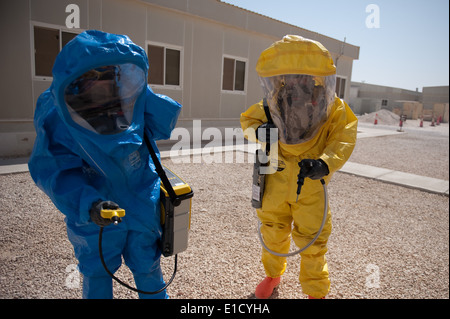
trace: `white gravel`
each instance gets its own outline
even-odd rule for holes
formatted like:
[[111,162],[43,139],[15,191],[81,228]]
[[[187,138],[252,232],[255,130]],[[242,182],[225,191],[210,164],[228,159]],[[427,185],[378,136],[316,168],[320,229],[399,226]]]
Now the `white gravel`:
[[[329,241],[328,257],[331,282],[331,291],[327,298],[402,298],[449,298],[449,197],[366,179],[337,172],[329,185],[330,206],[333,214],[333,232]],[[178,256],[178,273],[168,292],[171,298],[254,298],[254,288],[265,277],[260,258],[261,249],[256,234],[256,215],[250,204],[252,164],[211,164],[201,163],[177,164],[165,159],[166,164],[186,180],[194,189],[189,249]],[[63,217],[44,194],[33,183],[28,173],[0,175],[0,298],[81,298],[81,279],[75,269],[76,262],[71,245],[67,239]],[[375,138],[360,139],[350,160],[355,162],[383,167],[448,180],[449,153],[448,134],[420,133],[413,131],[404,134]],[[305,298],[298,281],[299,257],[291,257],[281,283],[272,298]],[[137,294],[115,284],[115,298],[137,298]],[[173,258],[161,258],[166,279],[171,275]],[[116,275],[133,284],[131,274],[123,265]]]
[[[449,180],[449,128],[448,124],[443,124],[435,130],[427,122],[428,127],[423,128],[419,128],[418,121],[407,120],[409,126],[405,127],[403,133],[392,135],[360,139],[357,142],[350,161],[358,163],[400,171],[413,174],[445,180]],[[391,127],[389,128],[396,132],[397,127]],[[363,123],[359,126],[363,127]]]

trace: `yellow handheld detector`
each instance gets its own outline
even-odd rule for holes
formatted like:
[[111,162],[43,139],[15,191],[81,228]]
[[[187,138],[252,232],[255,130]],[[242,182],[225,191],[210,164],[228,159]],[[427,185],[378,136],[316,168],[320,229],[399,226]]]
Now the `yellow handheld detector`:
[[181,252],[187,249],[188,233],[190,223],[191,201],[194,193],[188,184],[166,167],[162,165],[147,135],[144,132],[144,140],[146,144],[153,162],[156,171],[161,179],[160,197],[161,203],[161,222],[163,233],[160,245],[161,252],[166,257],[173,255],[177,256],[177,253]]
[[190,186],[186,183],[178,176],[169,169],[163,165],[164,171],[176,196],[175,200],[171,197],[164,184],[161,182],[161,193],[160,197],[161,201],[161,224],[163,228],[163,233],[161,243],[161,250],[164,256],[167,257],[181,252],[187,249],[188,243],[188,234],[190,226],[190,221],[192,198],[194,194]]

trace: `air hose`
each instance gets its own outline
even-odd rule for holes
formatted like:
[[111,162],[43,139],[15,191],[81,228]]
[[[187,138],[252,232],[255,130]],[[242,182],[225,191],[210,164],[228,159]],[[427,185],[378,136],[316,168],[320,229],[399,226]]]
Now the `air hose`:
[[100,227],[99,236],[99,253],[101,262],[105,270],[109,275],[110,277],[123,286],[124,286],[129,289],[138,293],[145,294],[157,294],[165,290],[172,282],[176,274],[177,268],[177,254],[175,254],[174,263],[174,270],[172,275],[170,279],[164,287],[156,291],[144,291],[133,287],[122,281],[118,278],[108,269],[106,264],[104,260],[102,248],[102,244],[103,228],[105,227]]
[[261,232],[261,228],[262,224],[258,219],[258,233],[259,239],[263,247],[270,253],[277,256],[282,257],[288,257],[296,255],[302,252],[312,245],[317,239],[321,233],[325,224],[328,210],[328,199],[327,188],[324,179],[321,179],[320,181],[323,187],[324,193],[324,210],[321,224],[314,238],[306,245],[302,248],[293,252],[285,254],[279,253],[272,250],[268,248],[264,241]]

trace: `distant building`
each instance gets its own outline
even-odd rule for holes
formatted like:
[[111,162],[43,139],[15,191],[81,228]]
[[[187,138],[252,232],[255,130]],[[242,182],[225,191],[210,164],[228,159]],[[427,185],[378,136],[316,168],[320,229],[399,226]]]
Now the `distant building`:
[[436,120],[440,117],[443,122],[449,122],[449,86],[434,86],[432,87],[424,87],[423,90],[423,98],[422,96],[424,111],[427,116],[434,116]]
[[386,109],[391,111],[404,101],[408,101],[421,102],[422,94],[418,90],[414,91],[391,87],[358,82],[351,82],[350,94],[348,102],[356,114],[370,113],[382,109]]
[[[349,95],[353,61],[359,57],[359,47],[246,10],[215,0],[28,0],[0,1],[0,34],[5,47],[0,52],[2,74],[0,86],[2,98],[0,104],[0,156],[30,154],[35,138],[33,115],[37,99],[42,92],[50,86],[52,79],[51,71],[55,57],[64,45],[79,33],[87,29],[96,29],[112,33],[125,34],[146,50],[150,61],[149,83],[155,92],[165,94],[184,104],[178,126],[190,128],[194,119],[202,119],[202,127],[239,127],[239,116],[247,107],[261,99],[262,93],[255,69],[256,62],[261,52],[271,44],[287,34],[296,34],[319,41],[330,51],[337,65],[337,94],[344,99]],[[73,12],[74,5],[79,8],[79,29],[69,28],[66,21]]]
[[449,103],[449,86],[435,86],[431,87],[423,87],[422,97],[422,101],[424,106],[424,109],[432,109],[434,105],[438,103],[440,104]]
[[443,122],[448,122],[449,118],[448,112],[449,104],[449,86],[427,87],[423,87],[422,92],[409,90],[358,82],[351,82],[350,92],[348,102],[352,109],[357,114],[362,114],[375,112],[382,109],[386,109],[399,115],[403,114],[412,119],[417,119],[422,117],[426,120],[432,120],[433,116],[436,120],[440,117]]

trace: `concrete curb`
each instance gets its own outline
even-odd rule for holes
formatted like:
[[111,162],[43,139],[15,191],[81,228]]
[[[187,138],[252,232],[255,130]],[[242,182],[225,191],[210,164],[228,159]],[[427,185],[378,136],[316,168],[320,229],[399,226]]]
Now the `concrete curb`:
[[449,181],[412,174],[403,172],[386,169],[367,165],[350,162],[348,162],[341,168],[340,172],[385,182],[421,190],[444,195],[449,196]]
[[[433,193],[449,196],[449,181],[433,178],[377,167],[352,162],[348,162],[341,168],[340,172],[371,179],[403,186]],[[167,150],[170,146],[162,146],[160,152],[162,160],[173,157],[182,158],[180,157],[198,156],[228,152],[242,152],[250,154],[254,154],[257,147],[255,143],[245,144],[212,147],[206,147],[193,149],[185,148],[173,151]],[[17,159],[0,161],[0,175],[28,172],[27,158],[19,158]],[[393,130],[385,129],[375,129],[377,128],[362,126],[358,134],[358,138],[392,135],[397,134],[403,134]]]
[[[444,195],[449,196],[449,181],[433,178],[397,171],[352,162],[348,162],[338,171],[340,172],[366,178],[394,184],[407,187]],[[189,154],[178,155],[181,156],[186,156],[207,154],[221,152],[238,151],[253,154],[254,150],[250,150],[246,147],[229,146],[229,147],[210,149],[193,149],[189,150]],[[20,173],[28,172],[28,164],[13,164],[9,165],[0,165],[0,175]],[[171,151],[164,151],[160,153],[162,159],[169,158],[171,157]]]

